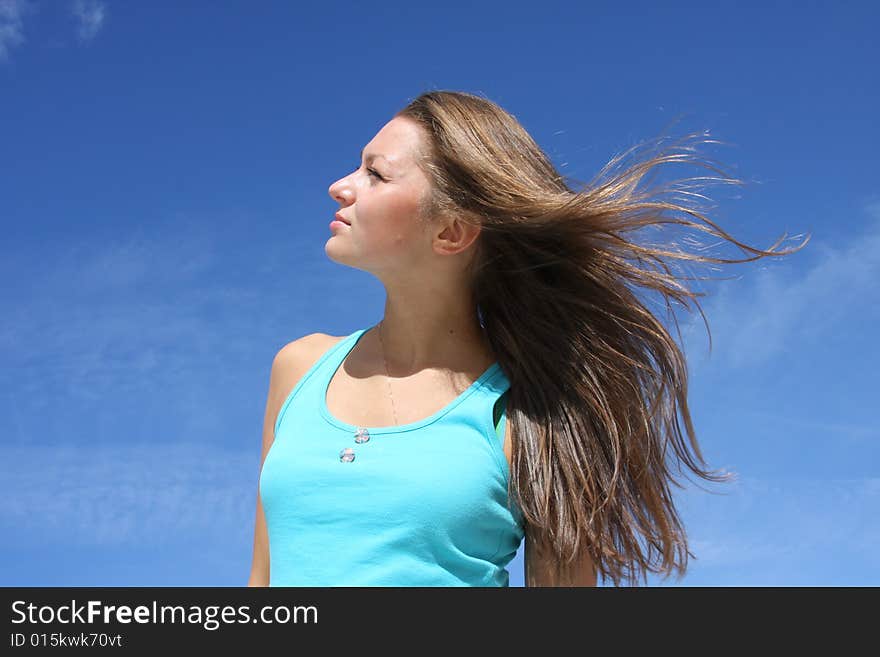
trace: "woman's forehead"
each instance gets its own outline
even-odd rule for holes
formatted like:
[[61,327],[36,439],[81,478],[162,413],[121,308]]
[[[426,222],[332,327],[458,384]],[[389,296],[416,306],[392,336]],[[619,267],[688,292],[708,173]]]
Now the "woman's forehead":
[[385,125],[373,138],[362,151],[362,158],[366,158],[365,162],[380,158],[392,166],[410,165],[421,148],[421,137],[419,129],[413,122],[397,117]]

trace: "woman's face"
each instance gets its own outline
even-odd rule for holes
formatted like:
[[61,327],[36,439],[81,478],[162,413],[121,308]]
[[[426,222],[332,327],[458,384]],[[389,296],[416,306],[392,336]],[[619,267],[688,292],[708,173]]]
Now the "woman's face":
[[332,234],[325,246],[325,253],[334,261],[368,271],[405,271],[431,252],[431,235],[427,224],[418,219],[419,200],[430,190],[428,179],[414,160],[421,137],[418,126],[410,120],[398,117],[387,123],[364,148],[358,169],[333,183],[328,190],[331,197],[339,203],[339,213],[350,225],[330,228]]

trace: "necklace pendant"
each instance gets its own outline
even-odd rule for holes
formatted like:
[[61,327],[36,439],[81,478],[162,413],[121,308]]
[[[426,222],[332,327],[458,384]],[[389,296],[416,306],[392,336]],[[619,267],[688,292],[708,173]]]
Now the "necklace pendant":
[[359,444],[364,443],[370,440],[369,431],[365,428],[358,428],[355,434],[355,442]]
[[355,454],[353,448],[347,447],[340,451],[339,458],[341,462],[352,462],[355,458]]

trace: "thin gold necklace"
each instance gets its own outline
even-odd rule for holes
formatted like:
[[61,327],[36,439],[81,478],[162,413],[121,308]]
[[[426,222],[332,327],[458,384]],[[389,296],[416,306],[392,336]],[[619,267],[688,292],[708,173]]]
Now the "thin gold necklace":
[[[391,401],[395,427],[399,424],[396,414],[396,410],[390,383],[390,376],[388,371],[384,348],[384,343],[382,339],[382,322],[378,325],[379,331],[379,336],[383,359],[384,366],[388,383],[389,394]],[[370,439],[369,429],[363,427],[356,427],[354,438],[355,443],[360,444],[367,443]],[[350,447],[346,447],[341,450],[339,456],[340,462],[352,462],[355,458],[355,451]]]
[[386,375],[386,379],[388,384],[389,396],[390,396],[395,426],[399,424],[397,418],[390,381],[390,376],[388,371],[384,348],[384,343],[382,339],[382,325],[385,320],[381,320],[379,327],[379,336],[383,359]]

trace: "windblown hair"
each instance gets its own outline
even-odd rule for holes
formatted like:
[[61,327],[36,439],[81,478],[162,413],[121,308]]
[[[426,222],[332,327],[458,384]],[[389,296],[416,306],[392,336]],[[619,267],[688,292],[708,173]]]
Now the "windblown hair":
[[[418,163],[433,185],[422,206],[424,218],[452,214],[481,227],[471,271],[474,304],[494,355],[511,382],[507,411],[513,437],[509,495],[521,508],[529,537],[561,577],[586,549],[603,580],[638,582],[651,573],[684,575],[690,553],[685,530],[674,503],[670,484],[683,488],[672,472],[683,464],[704,480],[724,483],[736,475],[709,470],[698,444],[687,401],[688,377],[685,355],[662,323],[636,293],[660,294],[680,334],[671,299],[689,309],[691,299],[707,321],[696,296],[672,270],[668,259],[735,264],[799,251],[809,240],[809,236],[795,249],[777,250],[785,235],[766,251],[739,242],[701,213],[694,200],[707,198],[695,191],[708,182],[743,184],[696,154],[695,143],[721,143],[692,133],[623,169],[621,161],[636,148],[615,156],[581,191],[574,191],[515,117],[491,101],[462,91],[424,92],[395,115],[417,122],[424,136]],[[669,239],[668,246],[640,243],[632,232],[642,228],[661,229],[663,225],[676,225],[728,240],[752,256],[738,260],[688,253]],[[659,164],[689,161],[723,176],[687,178],[653,190],[636,190],[641,180]],[[679,411],[688,437],[681,433]]]

